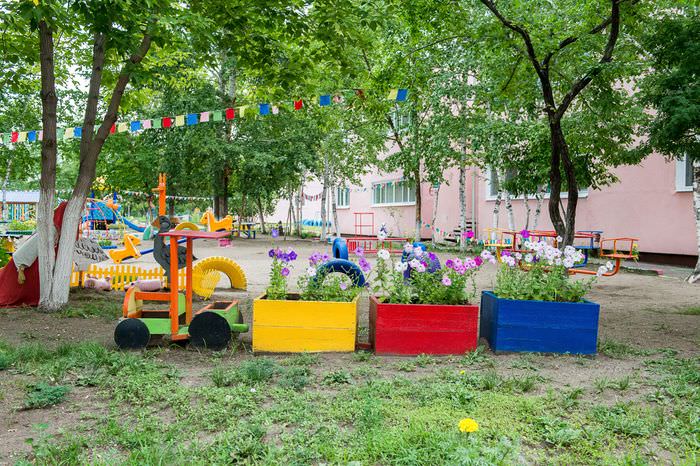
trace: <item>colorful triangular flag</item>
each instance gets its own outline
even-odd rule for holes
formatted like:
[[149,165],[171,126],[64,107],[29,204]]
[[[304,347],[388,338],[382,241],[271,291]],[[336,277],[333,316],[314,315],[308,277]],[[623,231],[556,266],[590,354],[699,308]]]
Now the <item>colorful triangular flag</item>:
[[158,118],[153,120],[152,121],[152,128],[157,129],[161,129],[162,127],[162,119]]
[[13,143],[15,143],[18,141],[19,133],[20,132],[12,132],[11,135],[11,139],[9,140]]
[[66,128],[64,134],[64,139],[72,139],[74,136],[74,127],[68,127],[70,128]]
[[241,118],[243,118],[245,114],[245,112],[248,107],[247,105],[245,106],[243,106],[239,107],[239,113]]

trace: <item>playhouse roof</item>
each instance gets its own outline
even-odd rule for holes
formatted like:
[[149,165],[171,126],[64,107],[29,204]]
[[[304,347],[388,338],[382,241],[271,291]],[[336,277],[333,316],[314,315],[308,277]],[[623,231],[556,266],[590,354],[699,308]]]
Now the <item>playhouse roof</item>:
[[[5,197],[7,203],[30,204],[37,204],[39,200],[39,191],[6,191],[6,199]],[[2,195],[0,191],[0,204],[2,201]]]

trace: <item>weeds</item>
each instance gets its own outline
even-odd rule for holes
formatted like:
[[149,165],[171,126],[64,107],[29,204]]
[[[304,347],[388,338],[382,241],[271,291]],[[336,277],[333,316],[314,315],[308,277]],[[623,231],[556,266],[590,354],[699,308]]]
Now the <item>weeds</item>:
[[24,405],[24,409],[33,409],[49,407],[60,403],[63,401],[70,390],[70,388],[66,386],[56,385],[50,385],[44,382],[40,382],[29,386],[28,385]]

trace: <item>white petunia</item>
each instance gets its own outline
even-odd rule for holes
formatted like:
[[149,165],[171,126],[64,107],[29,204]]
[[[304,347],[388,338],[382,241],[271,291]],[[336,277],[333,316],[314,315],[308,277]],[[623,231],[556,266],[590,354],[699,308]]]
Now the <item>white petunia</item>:
[[408,267],[408,264],[404,262],[398,262],[394,267],[396,272],[402,273],[406,271]]
[[520,252],[516,252],[515,254],[515,258],[518,260],[522,259],[523,256],[522,255]]
[[390,256],[390,255],[389,251],[385,249],[382,249],[378,251],[377,255],[379,259],[384,260],[389,260]]
[[422,256],[424,251],[423,251],[422,247],[418,246],[416,246],[413,250],[414,255],[419,258]]
[[610,261],[609,260],[606,264],[607,271],[608,270],[612,270],[614,267],[613,263]]
[[574,261],[572,258],[566,257],[562,262],[565,268],[572,268],[574,265]]
[[404,249],[403,247],[405,253],[409,254],[413,252],[413,248],[414,249],[412,244],[407,242],[406,244],[405,242]]
[[310,266],[310,267],[307,268],[306,273],[309,277],[314,277],[317,275],[317,271],[316,268]]
[[596,276],[600,277],[601,276],[605,273],[607,272],[607,268],[604,266],[600,266],[597,271]]
[[525,262],[530,263],[532,263],[534,259],[532,254],[529,253],[524,256],[524,258]]
[[418,260],[414,258],[409,262],[409,266],[414,269],[415,269],[422,265]]

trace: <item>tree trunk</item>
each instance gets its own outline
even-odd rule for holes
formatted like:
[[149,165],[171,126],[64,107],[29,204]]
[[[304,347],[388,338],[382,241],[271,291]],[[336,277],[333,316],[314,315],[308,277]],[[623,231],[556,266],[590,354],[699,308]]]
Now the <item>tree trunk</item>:
[[173,197],[169,197],[171,198],[167,199],[168,205],[168,215],[171,217],[175,217],[175,200]]
[[541,212],[541,209],[546,189],[545,187],[540,187],[537,191],[535,195],[536,199],[536,206],[534,216],[532,229],[535,230],[537,229],[540,216]]
[[464,163],[461,163],[459,170],[459,192],[460,214],[460,232],[459,243],[462,250],[466,249],[465,233],[466,229],[466,167]]
[[[567,144],[561,126],[561,122],[556,116],[550,115],[549,119],[551,143],[550,186],[549,215],[557,234],[563,238],[562,246],[573,244],[575,229],[575,218],[578,199],[578,189],[573,165],[570,159]],[[562,184],[561,167],[563,161],[568,191],[567,206],[565,210],[560,207],[561,201],[561,188]],[[564,210],[564,216],[562,219],[562,210]]]
[[438,209],[439,203],[439,199],[440,185],[439,183],[436,190],[435,188],[434,202],[433,209],[433,213],[431,221],[431,240],[434,245],[437,241],[436,230],[435,225]]
[[261,230],[263,234],[267,233],[265,224],[263,203],[260,196],[258,195],[256,199],[260,218],[261,226]]
[[222,183],[223,184],[222,188],[221,205],[221,217],[227,216],[229,212],[228,202],[229,194],[229,181],[230,169],[227,164],[224,168]]
[[238,228],[239,232],[241,231],[243,218],[245,216],[246,210],[246,205],[247,197],[245,193],[242,194],[241,206],[239,211],[238,220]]
[[303,214],[303,201],[304,203],[303,194],[303,184],[297,193],[297,214],[296,219],[297,221],[296,226],[297,234],[301,239],[303,230],[302,228]]
[[499,226],[499,222],[500,206],[503,193],[501,186],[500,173],[496,170],[494,170],[494,174],[496,183],[498,188],[493,211],[493,216],[492,227],[496,230]]
[[54,231],[52,225],[55,190],[57,145],[56,136],[56,117],[57,99],[55,84],[55,76],[53,38],[53,31],[44,21],[40,21],[39,26],[41,82],[42,118],[43,136],[41,156],[40,196],[37,208],[37,232],[39,240],[38,253],[40,284],[40,303],[51,304],[51,294],[53,282],[53,273],[55,261],[54,242]]
[[332,216],[335,233],[335,237],[341,237],[338,219],[337,204],[336,187],[332,185],[331,190],[331,204]]
[[214,198],[214,203],[213,201],[214,207],[214,214],[217,219],[222,217],[221,216],[221,211],[220,206],[221,208],[220,195],[215,193]]
[[505,204],[505,209],[506,207],[508,226],[509,230],[514,231],[515,229],[514,214],[512,204],[512,199],[511,194],[507,191],[504,192]]
[[10,177],[13,158],[10,156],[8,158],[5,177],[4,178],[2,188],[2,210],[0,213],[2,219],[7,219],[7,207],[6,200],[7,186],[9,182]]
[[415,224],[414,241],[421,241],[422,219],[422,201],[421,188],[420,165],[420,161],[418,161],[418,167],[414,173],[415,185]]
[[531,209],[529,196],[526,191],[523,195],[523,199],[525,210],[525,218],[524,229],[526,230],[530,229],[529,228],[531,213]]
[[696,233],[698,241],[698,260],[694,270],[686,280],[690,283],[694,283],[700,280],[700,158],[693,161],[693,203],[696,220]]
[[328,157],[327,153],[324,153],[323,160],[322,182],[321,205],[321,232],[319,238],[321,242],[326,241],[327,233],[327,196],[329,185],[328,161]]

